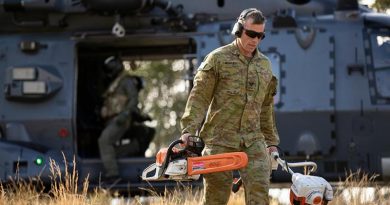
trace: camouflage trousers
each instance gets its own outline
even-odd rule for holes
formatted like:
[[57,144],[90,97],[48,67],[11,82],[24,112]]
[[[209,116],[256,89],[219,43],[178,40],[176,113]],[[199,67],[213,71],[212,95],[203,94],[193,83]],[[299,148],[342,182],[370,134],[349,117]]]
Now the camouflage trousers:
[[[105,170],[105,177],[118,176],[119,174],[119,170],[117,160],[118,157],[131,157],[144,156],[144,154],[154,136],[155,130],[142,124],[135,124],[137,123],[130,124],[130,120],[118,125],[115,118],[110,121],[102,132],[98,140],[100,154]],[[122,138],[126,138],[131,140],[131,142],[127,144],[116,145]]]
[[120,127],[116,122],[116,118],[118,117],[116,117],[110,121],[102,132],[98,140],[99,149],[101,158],[105,169],[105,175],[106,177],[117,176],[119,175],[119,170],[116,157],[117,157],[117,149],[115,145],[116,142],[121,139],[121,138],[126,131],[129,127],[130,123],[128,122],[123,123]]
[[[236,149],[227,147],[212,145],[206,145],[203,151],[204,156],[221,153],[243,151],[248,155],[248,164],[245,168],[238,170],[243,181],[243,187],[245,191],[245,201],[247,205],[257,204],[258,205],[265,205],[269,204],[269,198],[268,194],[270,181],[270,158],[266,150],[266,144],[262,141],[256,141],[249,147],[241,146],[240,149]],[[233,172],[231,170],[226,172],[222,172],[210,174],[206,174],[203,176],[204,184],[204,191],[203,204],[208,205],[223,205],[227,204],[231,193]]]

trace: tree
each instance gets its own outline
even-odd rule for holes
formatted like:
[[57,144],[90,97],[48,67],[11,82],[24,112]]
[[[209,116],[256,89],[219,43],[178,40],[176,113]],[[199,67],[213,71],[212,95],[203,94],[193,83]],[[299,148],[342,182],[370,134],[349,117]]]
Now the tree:
[[186,83],[185,78],[187,71],[187,60],[163,60],[159,61],[148,61],[136,62],[140,65],[136,72],[137,75],[143,76],[146,82],[146,86],[140,95],[140,102],[143,111],[151,116],[153,120],[149,125],[156,128],[156,133],[154,139],[147,152],[147,156],[153,156],[162,147],[167,147],[168,144],[174,140],[179,139],[181,133],[180,120],[184,110],[188,94],[188,88],[186,88]]
[[390,9],[390,0],[376,0],[374,4],[372,6],[380,12],[385,12]]

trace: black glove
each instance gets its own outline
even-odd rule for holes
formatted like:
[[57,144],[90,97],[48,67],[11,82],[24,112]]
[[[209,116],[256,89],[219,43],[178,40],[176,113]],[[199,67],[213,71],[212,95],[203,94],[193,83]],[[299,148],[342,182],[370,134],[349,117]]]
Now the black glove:
[[152,119],[148,114],[144,114],[143,117],[144,117],[144,121],[152,121]]
[[142,114],[138,112],[132,112],[132,116],[134,120],[134,121],[138,122],[151,121],[152,119],[149,115],[145,114]]
[[194,153],[199,156],[201,156],[202,150],[203,150],[205,145],[202,139],[202,138],[195,136],[188,136],[187,142],[186,149],[187,150]]

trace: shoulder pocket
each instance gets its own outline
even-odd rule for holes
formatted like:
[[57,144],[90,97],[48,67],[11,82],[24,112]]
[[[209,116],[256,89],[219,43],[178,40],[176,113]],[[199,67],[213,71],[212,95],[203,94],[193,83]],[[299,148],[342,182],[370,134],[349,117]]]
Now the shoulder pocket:
[[210,66],[210,64],[206,62],[202,62],[198,69],[198,71],[206,71],[211,70],[212,66],[211,64]]
[[277,89],[278,81],[276,77],[274,76],[272,76],[270,83],[270,89],[269,91],[272,96],[275,96],[277,93]]

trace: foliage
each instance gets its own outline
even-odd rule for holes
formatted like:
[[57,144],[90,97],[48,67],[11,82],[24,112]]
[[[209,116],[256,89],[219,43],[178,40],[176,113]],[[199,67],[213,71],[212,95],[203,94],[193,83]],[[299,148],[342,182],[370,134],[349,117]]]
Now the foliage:
[[153,155],[161,147],[165,147],[172,141],[179,138],[181,132],[180,123],[180,119],[184,110],[188,94],[188,86],[186,89],[186,83],[185,78],[187,70],[186,67],[187,61],[183,60],[164,60],[160,61],[146,61],[138,62],[138,69],[134,72],[137,74],[144,77],[146,84],[144,91],[140,95],[140,102],[143,111],[151,116],[153,120],[149,125],[156,128],[156,133],[154,139],[149,148],[147,155]]
[[390,9],[390,0],[376,0],[374,4],[372,6],[380,12],[385,12]]

